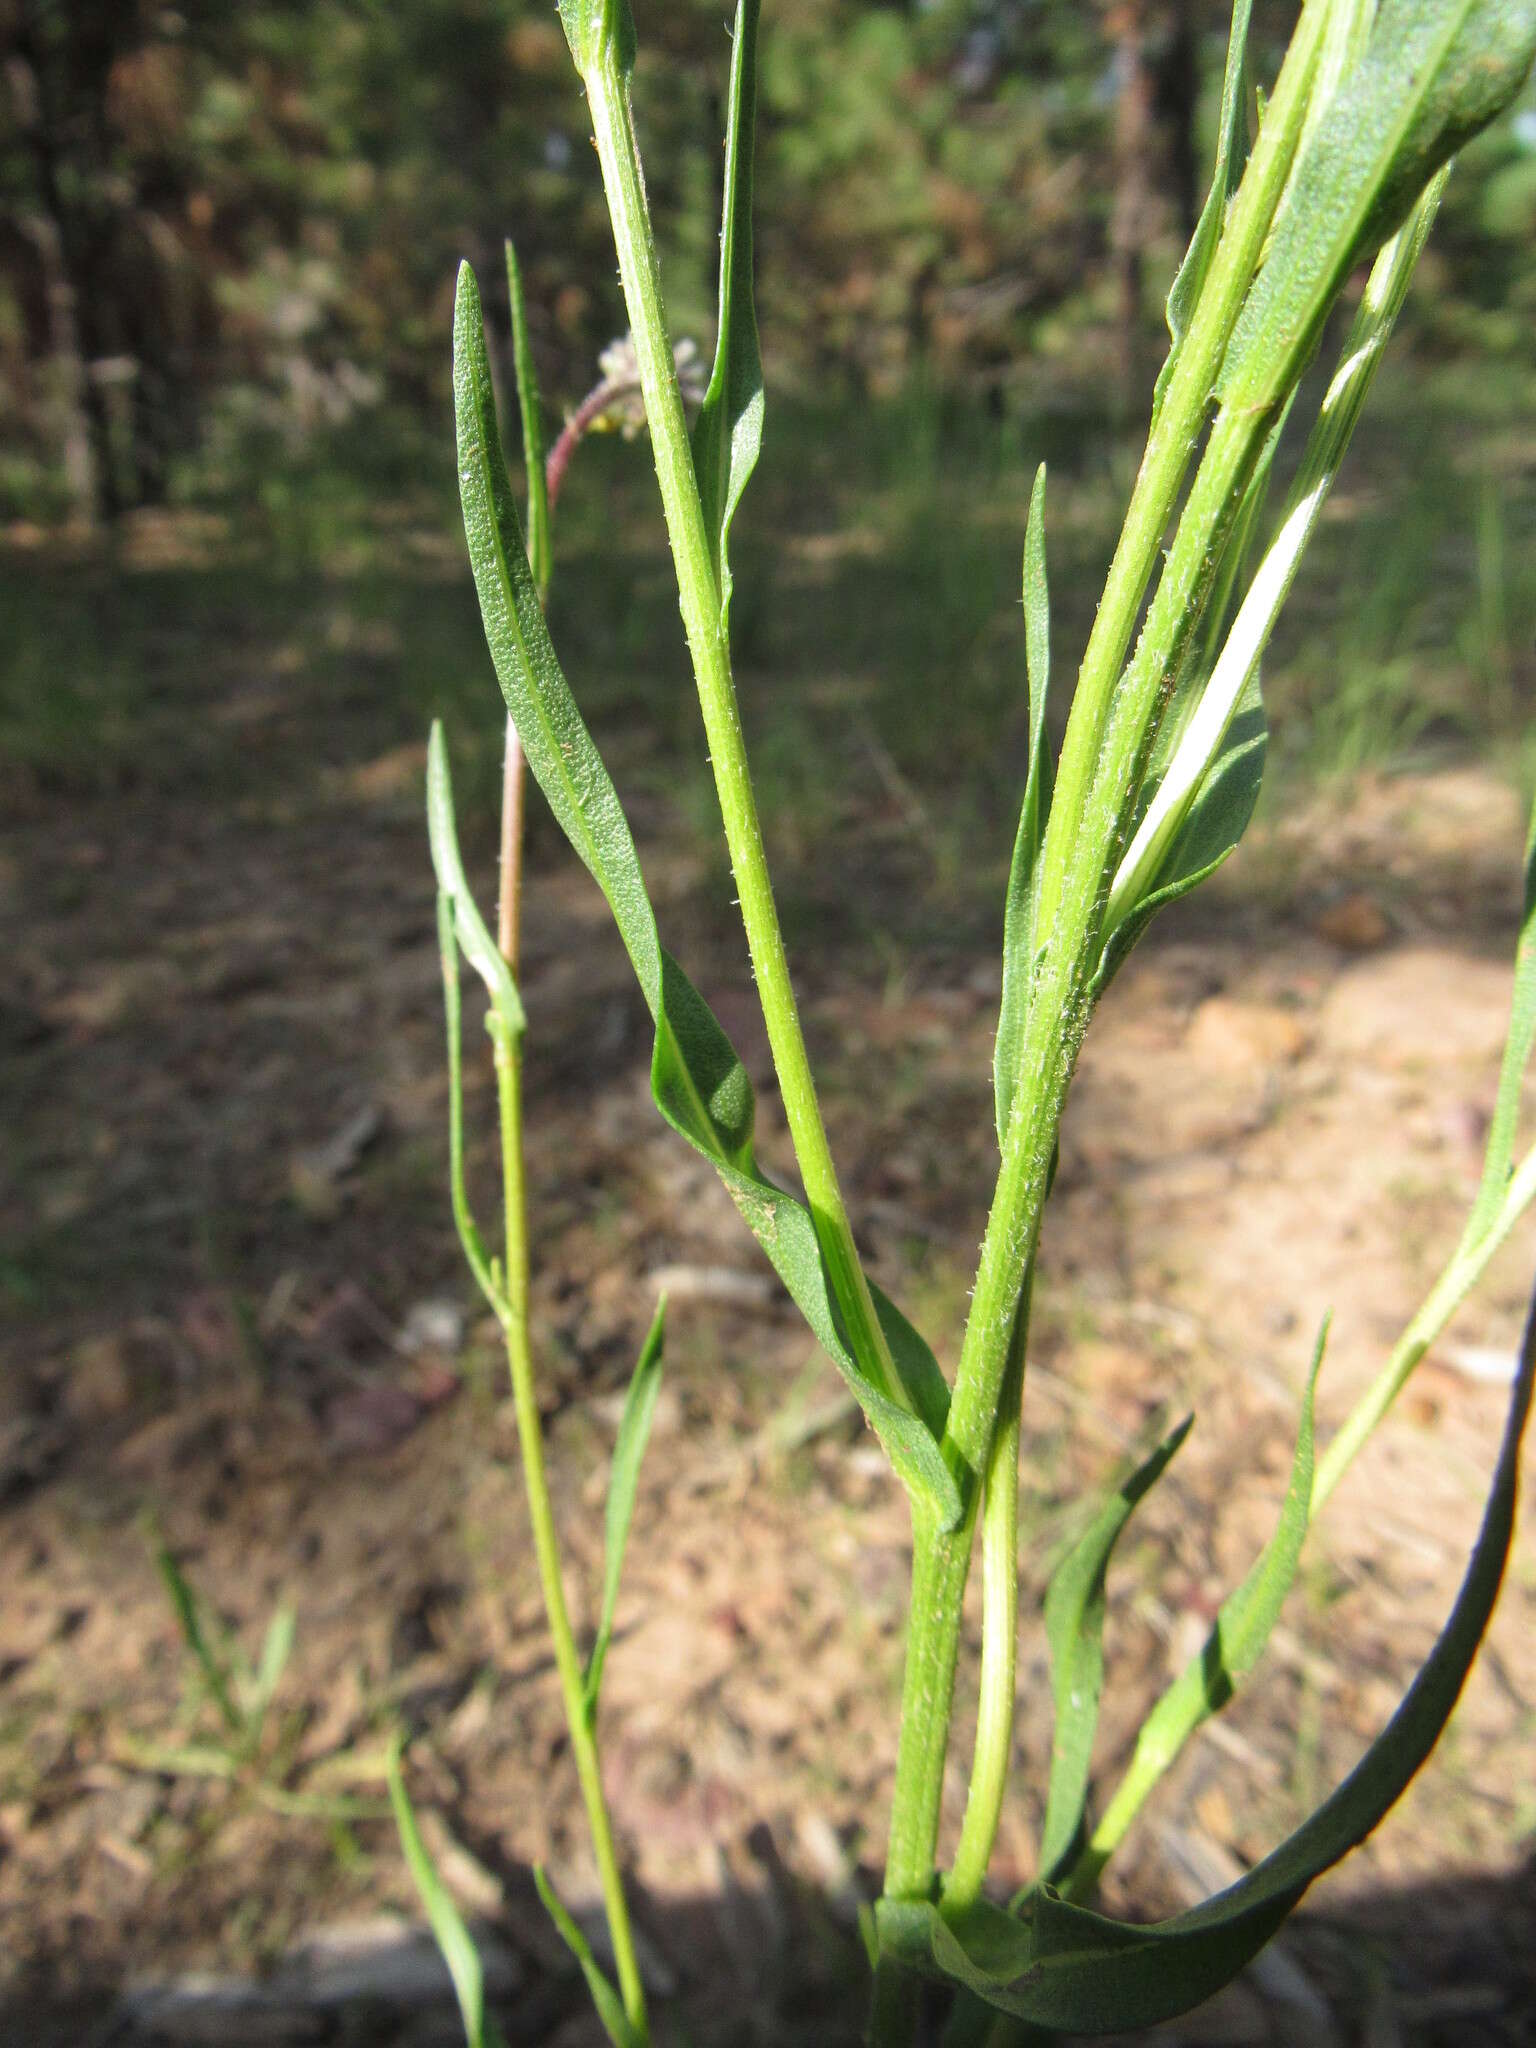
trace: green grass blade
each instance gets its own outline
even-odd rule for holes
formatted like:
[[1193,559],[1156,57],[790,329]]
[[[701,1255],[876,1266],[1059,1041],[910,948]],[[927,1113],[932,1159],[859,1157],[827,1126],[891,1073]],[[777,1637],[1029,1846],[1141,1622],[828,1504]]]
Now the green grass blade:
[[627,2018],[617,1992],[597,1961],[587,1937],[560,1900],[542,1867],[535,1864],[533,1874],[539,1895],[554,1924],[580,1967],[599,2017],[615,2048],[639,2048],[638,2039]]
[[1188,1434],[1194,1419],[1189,1415],[1121,1482],[1053,1575],[1044,1601],[1044,1619],[1051,1660],[1051,1681],[1055,1713],[1048,1795],[1040,1849],[1040,1869],[1053,1881],[1077,1841],[1082,1827],[1104,1671],[1102,1640],[1106,1606],[1106,1572],[1114,1547],[1138,1503],[1158,1480]]
[[1175,368],[1185,334],[1193,317],[1219,240],[1228,202],[1237,188],[1246,159],[1246,56],[1252,0],[1237,0],[1232,12],[1219,115],[1216,154],[1210,188],[1187,250],[1165,303],[1170,347],[1155,388],[1153,407],[1154,424]]
[[500,447],[478,292],[468,265],[461,268],[455,323],[455,388],[461,494],[469,549],[495,669],[531,768],[558,821],[609,903],[655,1026],[651,1091],[666,1120],[712,1163],[803,1315],[854,1392],[904,1483],[943,1525],[952,1527],[960,1512],[958,1490],[938,1448],[949,1392],[930,1350],[875,1289],[876,1306],[916,1414],[876,1389],[847,1344],[810,1216],[803,1205],[768,1179],[757,1166],[753,1137],[755,1106],[749,1079],[730,1041],[677,962],[661,946],[628,821],[555,655],[537,599]]
[[547,599],[552,570],[552,546],[545,469],[545,453],[541,401],[529,333],[520,267],[512,240],[507,238],[504,245],[509,291],[515,375],[519,402],[527,491],[527,526],[530,569],[541,601]]
[[253,1677],[247,1702],[248,1739],[252,1746],[259,1740],[269,1708],[290,1659],[296,1635],[297,1611],[291,1603],[284,1603],[274,1611],[264,1636],[261,1654]]
[[1023,571],[1026,668],[1029,693],[1029,752],[1024,796],[1011,865],[1005,905],[1002,996],[994,1053],[994,1098],[999,1146],[1004,1142],[1015,1083],[1035,957],[1034,909],[1037,859],[1050,810],[1052,767],[1045,723],[1050,671],[1049,595],[1044,529],[1046,467],[1042,462],[1035,477],[1026,528]]
[[599,1623],[583,1681],[588,1719],[595,1718],[606,1656],[611,1639],[624,1556],[637,1493],[639,1474],[661,1384],[666,1301],[663,1295],[636,1364],[627,1393],[613,1453],[605,1518],[605,1562]]
[[204,1683],[231,1735],[244,1736],[246,1722],[232,1693],[226,1669],[214,1651],[203,1623],[201,1603],[165,1541],[157,1535],[152,1537],[154,1563],[164,1585],[184,1641],[198,1668]]
[[504,2048],[501,2035],[485,2014],[483,1969],[475,1944],[422,1839],[404,1783],[398,1739],[389,1750],[387,1766],[388,1792],[404,1856],[454,1988],[469,2048]]
[[1510,1022],[1503,1055],[1497,1094],[1486,1143],[1484,1165],[1478,1192],[1461,1242],[1463,1254],[1482,1239],[1499,1218],[1511,1178],[1524,1078],[1536,1039],[1536,808],[1534,804],[1526,838],[1522,919],[1516,950]]
[[1112,1921],[1041,1888],[1030,1895],[1022,1918],[983,1904],[951,1926],[931,1904],[882,1900],[876,1910],[881,1949],[919,1969],[960,1983],[990,2004],[1034,2024],[1075,2032],[1114,2032],[1159,2023],[1201,2003],[1233,1978],[1269,1940],[1312,1883],[1369,1834],[1400,1797],[1429,1755],[1451,1715],[1496,1603],[1514,1528],[1521,1451],[1536,1374],[1536,1314],[1532,1311],[1482,1527],[1447,1624],[1395,1715],[1345,1781],[1289,1838],[1234,1885],[1190,1912],[1146,1927]]
[[523,1009],[511,972],[478,911],[464,873],[457,837],[452,790],[445,739],[440,721],[434,721],[429,738],[427,777],[429,846],[438,888],[452,905],[455,934],[467,960],[486,986],[493,1006],[515,1035],[526,1028]]
[[732,584],[728,556],[729,528],[760,454],[765,406],[764,385],[754,301],[752,216],[757,40],[760,0],[738,0],[734,29],[726,142],[717,342],[712,374],[692,438],[692,452],[720,601],[722,630],[728,630]]
[[1313,346],[1347,272],[1393,234],[1434,175],[1460,145],[1497,115],[1519,89],[1536,50],[1536,7],[1528,0],[1381,0],[1363,57],[1335,95],[1297,164],[1291,196],[1276,224],[1267,254],[1233,333],[1217,390],[1225,406],[1260,411],[1279,403]]

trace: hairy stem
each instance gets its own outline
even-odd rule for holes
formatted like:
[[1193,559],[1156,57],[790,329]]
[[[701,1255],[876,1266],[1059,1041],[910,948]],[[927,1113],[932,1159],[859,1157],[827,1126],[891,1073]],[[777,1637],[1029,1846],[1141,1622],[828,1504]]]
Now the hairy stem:
[[[1203,607],[1271,414],[1222,415],[1213,430],[1135,656],[1122,678],[1119,672],[1177,493],[1211,400],[1215,376],[1285,183],[1303,121],[1327,0],[1307,0],[1152,432],[1078,680],[1042,854],[1036,929],[1044,943],[1020,1048],[1018,1078],[946,1428],[945,1451],[970,1493],[962,1528],[927,1557],[919,1540],[886,1880],[887,1896],[925,1899],[932,1888],[944,1762],[976,1490],[988,1462],[1022,1289],[1035,1256],[1060,1119],[1091,1008],[1091,985],[1108,888],[1160,719]],[[917,1597],[920,1565],[939,1596],[928,1606]]]
[[904,1407],[912,1404],[894,1367],[854,1242],[817,1099],[788,966],[749,771],[716,582],[666,319],[658,265],[634,133],[626,78],[610,42],[586,74],[589,103],[619,261],[687,637],[742,917],[789,1129],[821,1251],[854,1353],[879,1390]]

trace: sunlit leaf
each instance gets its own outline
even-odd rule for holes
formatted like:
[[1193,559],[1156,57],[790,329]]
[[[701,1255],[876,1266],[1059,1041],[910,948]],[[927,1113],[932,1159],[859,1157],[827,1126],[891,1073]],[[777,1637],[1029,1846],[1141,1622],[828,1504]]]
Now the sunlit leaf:
[[722,628],[728,628],[732,582],[727,554],[731,521],[760,455],[765,399],[754,299],[752,217],[757,35],[760,0],[738,0],[734,32],[726,145],[717,342],[713,370],[692,438],[694,464],[720,599]]
[[485,2013],[483,1969],[477,1949],[454,1899],[446,1888],[423,1841],[403,1779],[399,1741],[391,1745],[386,1766],[389,1795],[403,1854],[428,1918],[428,1922],[450,1976],[461,2013],[468,2048],[504,2048],[503,2038]]
[[291,1604],[283,1603],[273,1612],[264,1636],[261,1654],[252,1678],[246,1703],[249,1742],[254,1745],[259,1739],[267,1712],[290,1659],[296,1635],[297,1611]]
[[1157,1481],[1185,1439],[1194,1420],[1191,1415],[1178,1424],[1109,1497],[1053,1575],[1044,1601],[1044,1619],[1051,1660],[1051,1679],[1055,1716],[1048,1795],[1040,1849],[1040,1869],[1053,1879],[1080,1836],[1103,1680],[1103,1633],[1106,1605],[1105,1575],[1114,1546],[1138,1503]]
[[[427,778],[429,846],[438,888],[452,906],[455,933],[465,957],[485,984],[494,1008],[516,1034],[525,1028],[524,1012],[510,970],[481,917],[465,877],[458,844],[446,746],[440,722],[434,721],[429,740]],[[527,563],[522,561],[524,577],[528,576]]]
[[1246,157],[1246,53],[1252,0],[1237,0],[1233,6],[1218,123],[1216,156],[1210,188],[1187,250],[1169,293],[1165,310],[1171,345],[1154,389],[1153,418],[1154,424],[1216,250],[1229,200],[1238,187]]
[[586,1935],[559,1899],[542,1867],[535,1864],[533,1873],[539,1896],[561,1936],[579,1965],[601,2022],[616,2048],[639,2048],[638,2038],[625,2013],[618,1993],[598,1963]]
[[585,1704],[589,1719],[596,1713],[607,1650],[610,1644],[627,1539],[637,1494],[639,1474],[660,1388],[666,1302],[662,1298],[639,1356],[626,1397],[613,1452],[606,1509],[604,1574],[599,1622],[584,1679]]
[[1052,785],[1052,765],[1045,724],[1050,670],[1049,597],[1044,530],[1046,468],[1042,462],[1035,477],[1026,528],[1023,571],[1026,669],[1029,693],[1029,751],[1025,789],[1008,882],[1005,909],[1002,994],[994,1054],[994,1097],[999,1147],[1004,1144],[1016,1080],[1036,951],[1034,924],[1038,856],[1049,813]]
[[847,1346],[810,1215],[799,1201],[770,1181],[757,1166],[753,1139],[754,1099],[746,1071],[713,1014],[678,964],[661,947],[627,818],[557,661],[533,585],[500,446],[478,292],[467,264],[460,273],[455,325],[455,386],[460,482],[469,549],[494,666],[529,762],[560,825],[607,898],[655,1026],[652,1092],[666,1119],[712,1163],[803,1315],[854,1392],[904,1483],[942,1527],[952,1527],[961,1513],[958,1490],[937,1445],[947,1411],[948,1389],[930,1350],[875,1289],[877,1310],[915,1414],[876,1389]]
[[622,73],[628,73],[633,67],[635,56],[635,29],[628,0],[558,0],[558,10],[576,66],[584,75],[611,52]]
[[1233,334],[1217,388],[1228,407],[1260,410],[1279,401],[1311,349],[1345,276],[1393,234],[1441,164],[1506,106],[1528,72],[1536,45],[1536,7],[1531,0],[1381,0],[1364,54],[1320,121],[1296,168],[1292,192]]
[[1484,1167],[1477,1196],[1463,1236],[1462,1247],[1470,1247],[1485,1235],[1502,1209],[1513,1165],[1523,1082],[1536,1040],[1536,809],[1533,805],[1526,843],[1522,921],[1516,950],[1511,1014],[1501,1067],[1498,1091],[1486,1141]]

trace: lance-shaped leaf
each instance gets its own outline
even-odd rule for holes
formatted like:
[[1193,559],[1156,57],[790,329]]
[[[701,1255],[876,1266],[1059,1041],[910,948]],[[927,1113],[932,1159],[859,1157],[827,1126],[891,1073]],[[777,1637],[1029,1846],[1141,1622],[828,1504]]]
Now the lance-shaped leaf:
[[929,1903],[882,1901],[876,1912],[881,1950],[909,1966],[957,1981],[990,2004],[1033,2024],[1086,2034],[1144,2027],[1191,2009],[1233,1978],[1268,1941],[1313,1882],[1367,1836],[1396,1802],[1429,1755],[1452,1712],[1495,1605],[1514,1526],[1521,1449],[1536,1371],[1536,1320],[1532,1314],[1482,1526],[1449,1620],[1395,1715],[1341,1786],[1285,1842],[1232,1886],[1188,1913],[1147,1927],[1123,1924],[1067,1902],[1046,1885],[1029,1894],[1018,1916],[981,1904],[951,1924]]
[[1048,1795],[1039,1856],[1040,1868],[1053,1882],[1081,1832],[1103,1680],[1103,1634],[1106,1606],[1106,1574],[1112,1552],[1135,1507],[1157,1481],[1185,1439],[1194,1420],[1191,1415],[1179,1423],[1109,1497],[1053,1575],[1044,1603],[1044,1619],[1051,1660],[1051,1679],[1055,1716]]
[[542,1866],[534,1865],[533,1874],[538,1894],[562,1938],[578,1963],[600,2019],[615,2048],[640,2048],[639,2038],[630,2024],[617,1991],[597,1961],[588,1938],[555,1892]]
[[732,584],[728,556],[729,531],[736,510],[760,455],[765,407],[764,385],[754,301],[752,208],[756,78],[756,48],[760,0],[738,0],[734,30],[726,143],[717,343],[713,369],[692,438],[692,450],[707,534],[710,541],[723,630],[728,630]]
[[483,1970],[474,1941],[423,1840],[403,1781],[399,1739],[391,1745],[386,1763],[389,1795],[403,1852],[457,1997],[468,2048],[506,2048],[501,2033],[486,2015]]
[[1510,101],[1529,69],[1536,46],[1536,7],[1531,0],[1381,0],[1364,54],[1318,125],[1296,169],[1293,190],[1233,334],[1217,389],[1226,405],[1260,411],[1281,401],[1306,359],[1347,273],[1394,233],[1439,167]]
[[1216,153],[1211,185],[1187,250],[1169,292],[1165,310],[1171,344],[1155,388],[1153,406],[1154,426],[1217,246],[1229,200],[1237,188],[1247,156],[1246,104],[1246,55],[1252,0],[1236,0],[1232,13],[1219,114]]
[[519,403],[527,494],[527,537],[530,566],[541,601],[547,597],[552,570],[552,551],[541,402],[528,325],[520,267],[512,240],[507,238],[504,245],[509,291],[515,375]]
[[663,1295],[636,1364],[625,1401],[612,1456],[605,1520],[605,1562],[599,1622],[584,1678],[584,1700],[589,1721],[595,1717],[607,1652],[611,1640],[625,1550],[637,1494],[640,1469],[652,1423],[661,1380],[666,1302]]
[[1053,776],[1045,723],[1050,667],[1049,596],[1044,532],[1045,464],[1037,468],[1027,521],[1023,565],[1026,670],[1029,698],[1029,749],[1025,790],[1010,870],[1005,906],[1002,994],[994,1054],[995,1114],[1000,1149],[1005,1142],[1036,956],[1035,907],[1038,856],[1049,813]]
[[712,1163],[808,1323],[856,1395],[904,1483],[943,1527],[953,1527],[960,1513],[959,1492],[938,1447],[949,1403],[947,1386],[929,1348],[889,1301],[873,1289],[881,1322],[915,1413],[899,1406],[873,1385],[847,1344],[806,1207],[760,1172],[753,1145],[754,1100],[746,1072],[718,1022],[677,963],[661,948],[627,818],[558,664],[531,580],[515,506],[500,449],[478,291],[468,265],[461,269],[456,310],[454,375],[461,494],[470,555],[495,670],[531,767],[559,823],[608,900],[655,1026],[651,1089],[663,1116]]

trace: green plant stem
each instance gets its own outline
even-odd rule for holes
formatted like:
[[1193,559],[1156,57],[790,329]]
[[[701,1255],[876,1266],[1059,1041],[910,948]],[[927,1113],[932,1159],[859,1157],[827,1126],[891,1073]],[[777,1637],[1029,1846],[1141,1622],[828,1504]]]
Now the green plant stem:
[[788,1126],[820,1246],[854,1354],[879,1390],[905,1408],[912,1405],[891,1358],[853,1238],[815,1091],[772,889],[744,743],[718,591],[667,325],[659,270],[633,128],[627,80],[610,39],[584,76],[613,230],[692,663],[744,926]]
[[1089,1016],[1099,931],[1114,862],[1122,851],[1135,791],[1273,414],[1224,412],[1213,429],[1134,658],[1117,688],[1118,674],[1225,348],[1280,197],[1303,120],[1327,0],[1307,0],[1154,427],[1078,680],[1042,854],[1037,926],[1044,946],[1021,1042],[1016,1088],[945,1433],[945,1453],[961,1481],[967,1511],[951,1536],[915,1526],[913,1594],[886,1879],[888,1897],[923,1900],[931,1894],[962,1604],[979,1479],[988,1460],[1018,1303],[1035,1255],[1062,1109]]
[[1330,1441],[1317,1466],[1311,1501],[1314,1518],[1321,1510],[1418,1365],[1482,1275],[1493,1256],[1536,1193],[1536,1149],[1531,1150],[1511,1178],[1504,1200],[1491,1223],[1473,1242],[1460,1245],[1398,1341],[1383,1368]]
[[522,1141],[520,1056],[515,1036],[502,1018],[492,1015],[498,1093],[502,1165],[505,1196],[505,1334],[531,1527],[550,1635],[570,1739],[594,1849],[624,2011],[640,2044],[649,2041],[647,2013],[624,1891],[601,1780],[594,1733],[586,1705],[582,1671],[566,1604],[535,1389],[528,1320],[528,1267],[525,1178]]
[[943,1888],[946,1904],[963,1909],[980,1895],[997,1833],[1012,1750],[1016,1694],[1018,1606],[1018,1505],[1021,1410],[1029,1324],[1030,1288],[1026,1280],[1000,1400],[1000,1410],[985,1474],[982,1516],[983,1627],[976,1738],[966,1808],[954,1859]]

